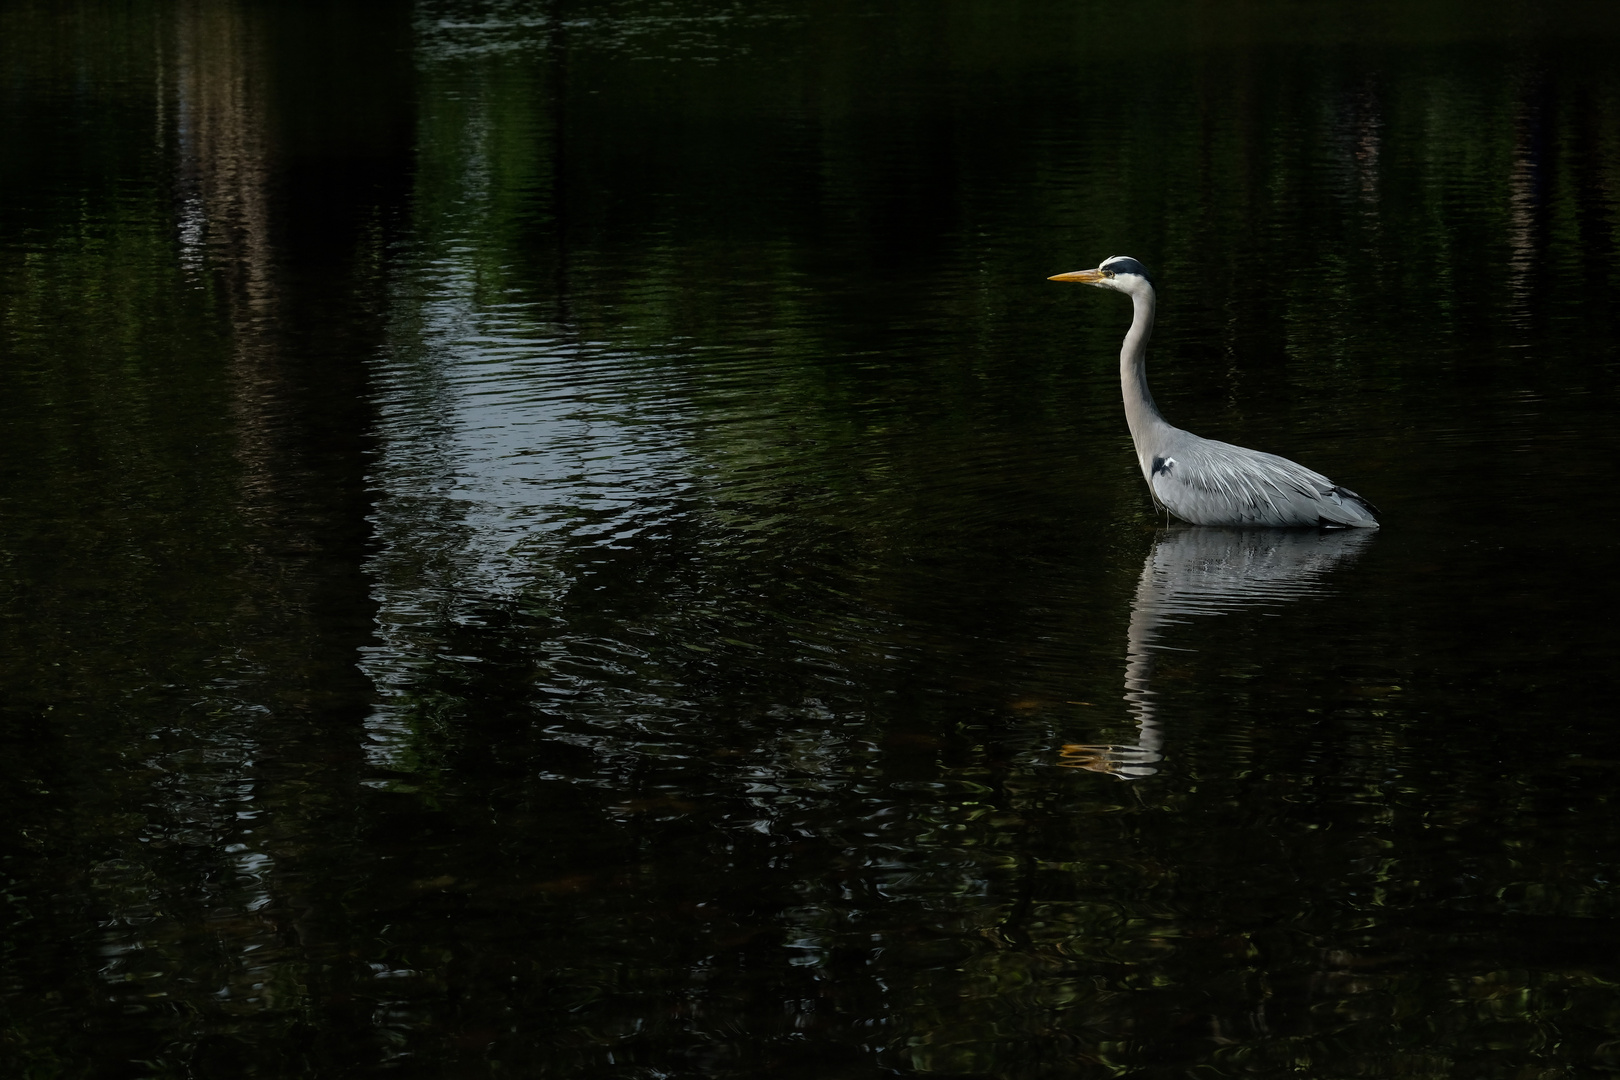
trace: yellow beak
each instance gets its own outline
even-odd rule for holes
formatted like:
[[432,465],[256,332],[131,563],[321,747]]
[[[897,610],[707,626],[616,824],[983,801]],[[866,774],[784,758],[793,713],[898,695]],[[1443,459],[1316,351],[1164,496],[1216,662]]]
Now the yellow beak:
[[1047,280],[1093,284],[1103,279],[1102,271],[1095,269],[1090,269],[1059,274],[1051,276]]

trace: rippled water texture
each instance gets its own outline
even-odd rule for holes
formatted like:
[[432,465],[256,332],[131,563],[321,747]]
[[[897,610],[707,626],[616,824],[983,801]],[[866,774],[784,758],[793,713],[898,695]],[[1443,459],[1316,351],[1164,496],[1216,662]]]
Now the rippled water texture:
[[[1613,4],[1174,2],[505,2],[0,2],[0,1074],[42,1077],[1240,1077],[1565,1078],[1620,1070],[1620,736],[1614,727],[1620,153],[1620,16]],[[1130,311],[1121,297],[1044,280],[1118,253],[1153,267],[1162,300],[1150,374],[1167,417],[1201,434],[1296,457],[1379,505],[1377,533],[1214,530],[1168,524],[1152,510],[1122,419],[1115,358]]]

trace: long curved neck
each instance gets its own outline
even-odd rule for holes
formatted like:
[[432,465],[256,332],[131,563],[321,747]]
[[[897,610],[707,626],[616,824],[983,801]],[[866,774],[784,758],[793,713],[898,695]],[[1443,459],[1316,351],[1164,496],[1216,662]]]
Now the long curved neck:
[[1152,287],[1131,294],[1135,315],[1123,343],[1120,356],[1120,374],[1125,413],[1133,439],[1140,447],[1142,435],[1152,426],[1165,424],[1149,390],[1146,374],[1146,352],[1155,317],[1155,296]]

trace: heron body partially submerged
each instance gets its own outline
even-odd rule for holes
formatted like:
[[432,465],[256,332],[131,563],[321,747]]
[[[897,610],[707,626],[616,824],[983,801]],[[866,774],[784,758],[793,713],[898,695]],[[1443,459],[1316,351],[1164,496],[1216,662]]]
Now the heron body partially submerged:
[[1378,528],[1374,508],[1356,493],[1289,459],[1201,437],[1168,424],[1160,413],[1146,384],[1146,347],[1155,316],[1156,296],[1147,270],[1135,259],[1121,255],[1107,259],[1096,269],[1054,275],[1050,280],[1076,282],[1125,293],[1133,300],[1134,316],[1121,350],[1120,369],[1125,412],[1142,472],[1157,504],[1184,521],[1202,525],[1293,527]]

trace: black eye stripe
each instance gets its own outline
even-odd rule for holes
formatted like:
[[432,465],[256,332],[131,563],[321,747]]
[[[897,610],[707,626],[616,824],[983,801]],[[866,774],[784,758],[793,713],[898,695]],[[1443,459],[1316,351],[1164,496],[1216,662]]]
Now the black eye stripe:
[[1106,277],[1112,278],[1119,274],[1134,274],[1142,277],[1151,283],[1151,276],[1143,265],[1132,257],[1119,257],[1108,261],[1106,265],[1099,268]]

